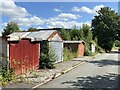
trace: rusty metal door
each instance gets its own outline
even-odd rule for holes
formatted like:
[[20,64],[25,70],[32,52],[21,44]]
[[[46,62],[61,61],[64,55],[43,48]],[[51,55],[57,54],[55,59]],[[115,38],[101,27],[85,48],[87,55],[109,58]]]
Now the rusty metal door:
[[26,40],[21,40],[18,42],[10,42],[10,56],[9,54],[10,58],[10,67],[14,69],[15,74],[19,74],[28,72],[30,70],[34,70],[38,68],[39,62],[39,49],[40,51],[39,47],[39,43],[31,43],[30,40],[28,40],[24,39]]

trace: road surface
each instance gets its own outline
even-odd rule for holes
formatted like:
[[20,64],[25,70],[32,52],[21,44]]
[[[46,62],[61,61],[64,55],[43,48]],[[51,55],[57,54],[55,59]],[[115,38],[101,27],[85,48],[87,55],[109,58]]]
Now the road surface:
[[113,52],[109,53],[107,53],[103,54],[95,58],[89,62],[90,61],[85,61],[85,63],[76,68],[65,74],[49,82],[48,83],[38,87],[38,88],[34,90],[37,90],[39,88],[118,88],[118,85],[120,88],[120,80],[118,83],[118,78],[120,78],[120,72],[119,74],[120,67],[119,69],[120,63],[119,61],[120,57],[120,53],[116,51]]

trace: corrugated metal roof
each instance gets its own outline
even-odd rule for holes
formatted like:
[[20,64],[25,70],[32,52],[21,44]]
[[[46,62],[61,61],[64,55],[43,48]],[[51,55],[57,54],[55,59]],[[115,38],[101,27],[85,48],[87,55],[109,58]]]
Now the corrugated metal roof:
[[84,41],[82,40],[80,41],[63,41],[63,43],[84,43]]
[[57,30],[40,30],[42,31],[37,32],[39,31],[35,32],[31,32],[28,36],[27,34],[26,38],[34,37],[35,38],[41,38],[43,40],[47,40],[50,35]]
[[49,35],[53,35],[51,34],[57,31],[55,30],[40,30],[42,31],[28,32],[15,32],[9,35],[10,39],[9,37],[8,41],[17,41],[23,38],[30,38],[32,42],[33,41],[37,41],[46,40],[51,36]]
[[11,37],[7,39],[9,40],[7,41],[17,41],[21,39],[21,38],[25,38],[27,34],[28,35],[30,32],[15,32],[7,36]]
[[20,37],[24,35],[27,35],[25,34],[29,32],[15,32],[7,36],[12,36],[10,37],[15,36],[16,36]]

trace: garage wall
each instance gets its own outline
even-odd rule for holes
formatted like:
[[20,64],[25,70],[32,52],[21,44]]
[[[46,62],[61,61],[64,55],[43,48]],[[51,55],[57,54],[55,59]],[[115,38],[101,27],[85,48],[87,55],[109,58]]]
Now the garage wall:
[[78,45],[80,44],[76,43],[64,43],[64,47],[69,49],[71,51],[76,53],[78,50]]
[[85,56],[84,55],[84,44],[82,43],[64,43],[64,48],[67,48],[71,51],[77,53],[77,57]]
[[7,59],[8,55],[7,56],[8,45],[6,39],[7,38],[4,38],[0,37],[0,66],[2,64],[3,65],[7,65],[7,60],[8,58]]
[[54,52],[58,59],[56,62],[57,63],[58,62],[62,62],[63,60],[63,42],[57,42],[59,41],[54,42],[56,41],[51,41],[49,42],[50,50],[52,50]]
[[56,63],[64,61],[63,60],[63,41],[60,35],[56,32],[51,38],[50,36],[49,47],[50,47],[49,50],[52,50],[54,52],[58,59],[56,62]]
[[39,47],[39,43],[31,43],[30,40],[24,39],[25,40],[21,40],[17,42],[13,41],[15,42],[10,42],[10,67],[14,69],[15,74],[19,74],[28,72],[29,70],[33,70],[38,69],[39,63],[39,49],[40,51]]
[[77,52],[79,57],[85,56],[84,55],[84,44],[82,43],[80,43],[78,47],[78,52]]

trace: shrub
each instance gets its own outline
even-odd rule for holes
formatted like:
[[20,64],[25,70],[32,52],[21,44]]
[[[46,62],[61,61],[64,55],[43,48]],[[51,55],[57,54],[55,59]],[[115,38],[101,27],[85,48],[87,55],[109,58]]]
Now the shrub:
[[[7,84],[9,84],[7,83],[15,79],[15,76],[13,72],[13,69],[9,68],[9,61],[7,61],[7,57],[3,54],[0,53],[0,87],[2,85],[3,86]],[[5,61],[6,59],[6,64],[2,61],[4,60]]]
[[66,61],[70,60],[78,56],[77,55],[75,52],[71,52],[69,49],[65,48],[64,47],[64,51],[63,60]]
[[87,56],[92,56],[92,51],[91,53],[90,49],[88,49],[87,45],[84,50],[84,55]]
[[41,47],[40,60],[40,68],[46,68],[50,69],[55,68],[55,64],[54,66],[56,59],[57,61],[57,56],[56,55],[52,49],[50,49],[51,47],[50,48],[47,41],[42,41],[41,44],[42,42]]
[[115,47],[120,47],[120,41],[118,40],[116,40],[115,43]]
[[54,64],[58,59],[57,55],[55,54],[55,50],[51,47],[49,47],[50,51],[49,49],[48,56],[49,56],[49,60],[48,65],[49,63],[48,67],[49,66],[48,68],[53,69],[51,68],[55,68],[55,64]]
[[96,52],[103,53],[105,51],[98,45],[96,45]]
[[15,76],[13,72],[13,69],[10,69],[6,66],[2,66],[2,71],[1,69],[0,73],[2,77],[1,81],[1,85],[3,85],[3,86],[7,84],[9,82],[15,79]]

